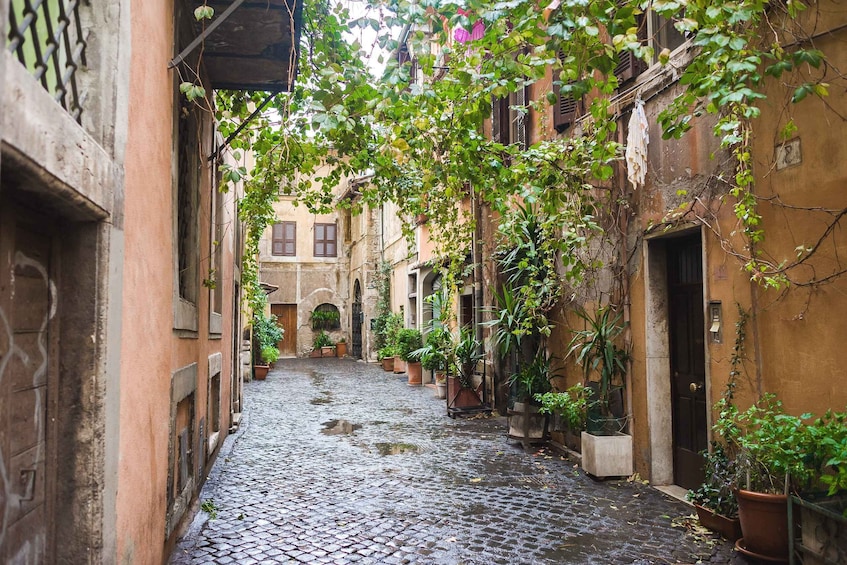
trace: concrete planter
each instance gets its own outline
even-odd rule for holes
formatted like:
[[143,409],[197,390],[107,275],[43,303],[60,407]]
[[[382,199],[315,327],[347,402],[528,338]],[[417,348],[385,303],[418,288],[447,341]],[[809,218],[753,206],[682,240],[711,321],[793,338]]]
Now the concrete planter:
[[631,476],[633,470],[633,459],[632,436],[620,433],[613,435],[600,436],[582,432],[581,436],[582,458],[582,468],[591,475],[598,477]]
[[522,402],[515,402],[512,410],[508,410],[508,422],[509,426],[508,437],[526,443],[542,443],[547,440],[548,430],[548,416],[539,412],[539,407],[534,405]]

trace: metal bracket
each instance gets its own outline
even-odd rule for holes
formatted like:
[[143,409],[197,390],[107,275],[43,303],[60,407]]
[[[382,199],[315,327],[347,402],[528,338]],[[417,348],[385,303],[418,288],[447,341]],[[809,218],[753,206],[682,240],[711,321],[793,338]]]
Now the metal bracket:
[[194,50],[203,41],[241,5],[246,0],[234,0],[232,4],[194,39],[182,52],[169,62],[168,67],[170,69],[175,67],[183,62],[186,56]]

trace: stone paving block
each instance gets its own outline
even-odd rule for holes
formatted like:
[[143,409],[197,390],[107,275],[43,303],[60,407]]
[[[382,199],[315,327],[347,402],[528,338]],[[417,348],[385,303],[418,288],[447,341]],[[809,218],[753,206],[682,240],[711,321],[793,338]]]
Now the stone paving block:
[[[265,381],[245,383],[245,408],[240,429],[226,440],[199,498],[213,499],[220,510],[216,519],[207,521],[178,542],[171,564],[226,563],[414,563],[443,565],[539,564],[692,563],[747,563],[724,542],[715,541],[713,547],[673,526],[671,519],[690,514],[691,508],[635,481],[595,481],[584,474],[575,462],[544,449],[527,452],[507,440],[505,418],[450,419],[428,388],[413,389],[375,366],[339,359],[281,360]],[[333,420],[354,423],[352,433],[332,435],[322,433]],[[311,404],[313,398],[330,398],[329,404]]]

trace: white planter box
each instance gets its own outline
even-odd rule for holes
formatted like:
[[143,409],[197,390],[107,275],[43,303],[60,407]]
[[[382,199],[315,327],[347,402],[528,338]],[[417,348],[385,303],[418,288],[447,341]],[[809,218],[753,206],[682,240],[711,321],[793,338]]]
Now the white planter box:
[[597,477],[630,476],[633,471],[632,436],[624,434],[619,434],[607,436],[601,436],[593,435],[583,431],[581,435],[582,451],[582,468],[590,474]]

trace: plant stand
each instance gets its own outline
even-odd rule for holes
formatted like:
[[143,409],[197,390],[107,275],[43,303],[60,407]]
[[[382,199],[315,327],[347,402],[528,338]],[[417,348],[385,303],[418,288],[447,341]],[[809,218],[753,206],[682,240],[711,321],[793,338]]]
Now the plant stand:
[[449,417],[454,418],[458,416],[472,415],[482,413],[491,414],[491,406],[487,403],[485,382],[486,372],[484,363],[483,368],[474,372],[473,379],[474,387],[463,387],[458,376],[447,376],[447,413]]
[[543,444],[549,440],[549,416],[539,412],[539,407],[525,402],[515,402],[513,408],[507,411],[509,425],[508,438],[521,442],[525,450],[531,445]]
[[[788,523],[793,528],[789,538],[789,555],[791,564],[816,565],[835,565],[847,563],[847,519],[843,514],[847,504],[847,496],[829,497],[822,495],[811,495],[801,498],[791,495],[788,499]],[[795,526],[799,523],[799,531]]]
[[633,471],[632,436],[620,432],[613,435],[594,435],[587,432],[581,432],[582,458],[582,469],[596,477],[631,476]]

